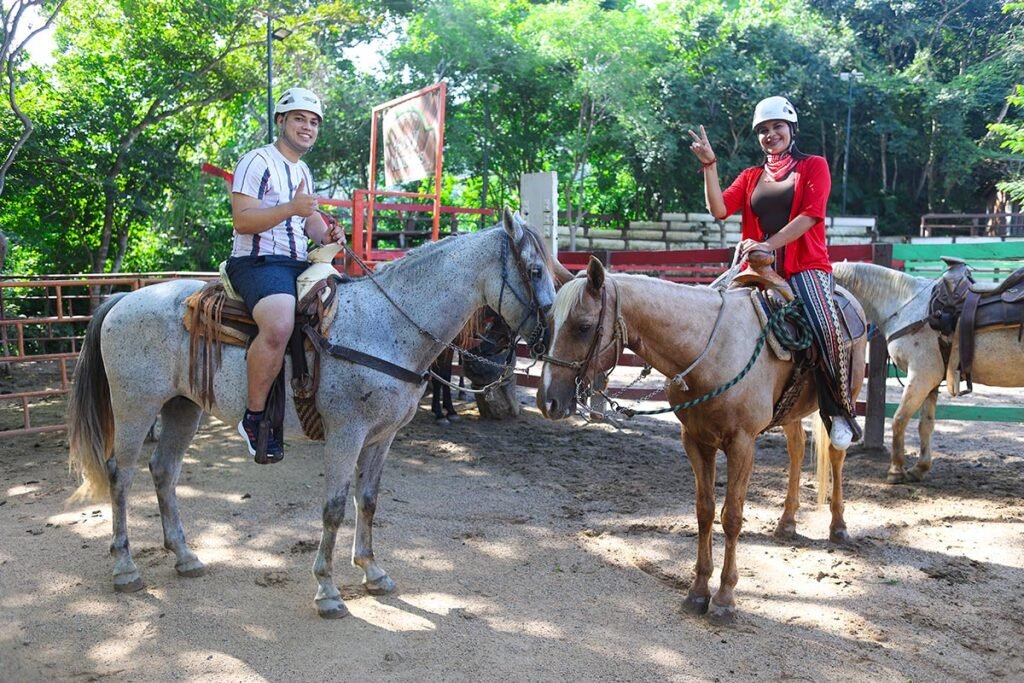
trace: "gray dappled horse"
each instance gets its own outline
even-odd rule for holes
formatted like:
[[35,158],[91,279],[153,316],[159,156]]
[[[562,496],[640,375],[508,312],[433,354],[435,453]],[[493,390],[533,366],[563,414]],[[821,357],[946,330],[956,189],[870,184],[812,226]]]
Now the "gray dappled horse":
[[[111,546],[114,588],[124,593],[139,590],[144,586],[129,547],[125,504],[147,433],[158,414],[163,422],[160,437],[149,463],[158,498],[166,547],[175,553],[177,574],[187,577],[200,576],[206,569],[187,544],[178,511],[175,489],[185,452],[197,430],[203,410],[188,383],[189,336],[182,323],[185,299],[205,284],[194,280],[175,280],[113,297],[98,308],[87,330],[69,406],[70,463],[85,479],[73,498],[108,496],[112,505],[113,530]],[[476,309],[488,304],[526,336],[535,330],[555,298],[549,256],[538,234],[506,210],[502,226],[419,247],[373,275],[338,287],[338,311],[326,341],[363,351],[422,377],[443,346],[438,340],[453,340]],[[351,561],[364,571],[364,586],[370,594],[390,594],[397,585],[374,559],[371,530],[383,464],[397,431],[414,417],[425,383],[406,380],[324,354],[322,358],[317,406],[325,427],[324,460],[326,495],[322,513],[323,529],[313,569],[318,585],[315,601],[320,617],[339,618],[348,611],[332,576],[334,545],[352,483],[357,522]],[[247,401],[245,350],[227,345],[214,380],[215,402],[209,412],[229,425],[239,422]],[[303,433],[290,399],[284,423],[292,435]]]
[[[895,365],[907,375],[907,381],[892,422],[892,450],[887,483],[919,482],[923,480],[932,466],[931,438],[935,427],[935,416],[940,384],[947,376],[948,369],[939,344],[940,333],[928,325],[930,294],[936,280],[915,276],[876,264],[840,262],[833,265],[836,281],[855,295],[863,305],[868,318],[887,339],[887,350]],[[997,387],[1024,387],[1024,348],[1019,339],[1019,327],[984,328],[976,331],[972,378],[974,383]],[[906,469],[905,433],[911,419],[919,408],[921,412],[918,427],[921,452],[913,468]]]
[[[669,379],[665,390],[673,407],[727,386],[751,359],[761,328],[748,289],[721,292],[709,287],[683,285],[645,276],[606,273],[600,262],[592,258],[585,278],[577,278],[560,288],[553,311],[554,329],[537,396],[538,407],[549,419],[562,419],[575,412],[580,388],[593,384],[596,374],[614,369],[623,346],[629,348]],[[735,618],[735,589],[739,576],[736,552],[743,519],[743,510],[755,454],[755,438],[773,422],[773,410],[787,390],[795,365],[762,348],[743,379],[712,399],[675,412],[682,427],[681,438],[695,477],[698,548],[695,575],[683,608],[721,623]],[[785,434],[790,458],[787,496],[775,533],[781,538],[795,538],[801,468],[805,450],[805,436],[800,419],[817,410],[817,394],[813,381],[795,385],[791,407],[779,418]],[[826,436],[816,434],[820,460],[827,453],[832,475],[830,541],[843,544],[851,542],[843,515],[842,470],[846,453],[829,444]],[[727,484],[721,518],[725,547],[719,589],[712,599],[709,583],[713,570],[712,535],[715,512],[716,454],[724,450],[727,464]],[[858,395],[864,377],[866,334],[853,341],[851,360],[853,396]],[[822,462],[819,472],[819,490],[824,490],[826,471]],[[863,312],[853,299],[851,303],[863,321]],[[717,329],[723,334],[715,341]]]

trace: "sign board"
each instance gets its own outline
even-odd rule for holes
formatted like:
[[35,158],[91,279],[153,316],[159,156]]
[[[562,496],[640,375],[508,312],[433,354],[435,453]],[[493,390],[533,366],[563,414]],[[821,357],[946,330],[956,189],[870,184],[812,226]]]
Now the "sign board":
[[433,90],[402,102],[386,110],[383,115],[382,126],[384,151],[383,155],[386,186],[391,187],[400,184],[424,179],[433,176],[437,167],[437,159],[440,107],[440,94],[438,90]]

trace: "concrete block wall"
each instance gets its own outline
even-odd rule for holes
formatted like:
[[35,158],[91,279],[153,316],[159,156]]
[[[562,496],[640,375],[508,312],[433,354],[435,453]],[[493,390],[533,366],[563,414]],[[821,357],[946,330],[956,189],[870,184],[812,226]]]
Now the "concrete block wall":
[[[664,213],[659,221],[632,221],[622,230],[578,230],[576,236],[576,251],[613,250],[695,250],[733,247],[740,239],[740,215],[731,216],[722,221],[716,221],[709,213]],[[825,220],[828,243],[840,245],[869,243],[877,239],[877,234],[874,217],[830,217]],[[568,250],[570,246],[569,234],[567,226],[559,226],[559,250]]]

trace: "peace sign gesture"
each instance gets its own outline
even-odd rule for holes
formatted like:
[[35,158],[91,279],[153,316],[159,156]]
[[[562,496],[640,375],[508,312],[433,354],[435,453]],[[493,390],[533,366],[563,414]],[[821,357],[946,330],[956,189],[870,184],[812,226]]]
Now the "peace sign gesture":
[[699,125],[700,136],[691,129],[688,131],[693,140],[691,146],[691,150],[703,165],[707,166],[714,162],[716,158],[706,133],[704,126]]

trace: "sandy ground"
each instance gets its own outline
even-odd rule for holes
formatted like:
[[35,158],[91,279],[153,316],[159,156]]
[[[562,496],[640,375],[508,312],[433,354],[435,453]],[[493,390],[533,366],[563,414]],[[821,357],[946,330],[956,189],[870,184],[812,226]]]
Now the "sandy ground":
[[[72,486],[62,434],[0,439],[0,681],[748,681],[941,681],[1024,680],[1024,428],[1011,424],[941,422],[936,432],[936,466],[925,484],[886,486],[887,454],[853,448],[847,462],[846,517],[855,545],[845,549],[828,544],[828,509],[816,509],[813,471],[805,465],[799,542],[782,542],[771,536],[784,496],[786,457],[780,431],[761,436],[739,551],[738,621],[723,628],[680,611],[696,555],[693,481],[672,419],[639,418],[621,426],[545,421],[529,406],[517,422],[482,422],[471,405],[462,403],[465,419],[442,429],[425,408],[397,440],[385,470],[374,539],[377,557],[399,583],[396,595],[369,597],[360,588],[361,573],[348,564],[352,514],[339,540],[335,574],[352,614],[341,621],[323,621],[315,615],[311,566],[319,533],[322,467],[316,444],[291,442],[283,464],[253,465],[231,429],[213,421],[204,426],[187,458],[178,494],[191,544],[210,569],[201,579],[180,579],[163,547],[155,496],[146,471],[137,477],[129,514],[132,545],[147,588],[129,596],[111,591],[108,504],[64,507]],[[724,541],[718,529],[714,537],[717,586]],[[1019,403],[1024,391],[1001,398]]]

